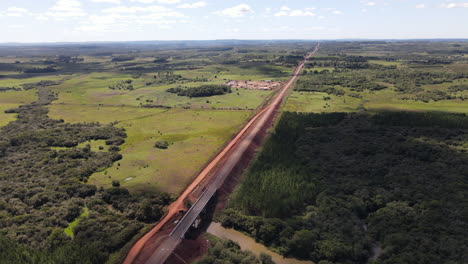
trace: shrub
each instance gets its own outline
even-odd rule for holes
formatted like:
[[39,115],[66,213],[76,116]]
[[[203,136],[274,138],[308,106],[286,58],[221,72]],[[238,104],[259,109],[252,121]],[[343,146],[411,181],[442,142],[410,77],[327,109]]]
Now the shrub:
[[162,149],[168,149],[169,145],[170,144],[166,141],[157,141],[155,144],[155,148]]

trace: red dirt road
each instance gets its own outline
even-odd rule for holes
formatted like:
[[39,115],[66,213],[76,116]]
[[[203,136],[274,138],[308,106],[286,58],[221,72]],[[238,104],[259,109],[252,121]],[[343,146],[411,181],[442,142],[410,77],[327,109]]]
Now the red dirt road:
[[[145,263],[148,256],[140,256],[143,250],[148,244],[157,243],[155,239],[164,226],[172,223],[171,219],[174,219],[180,211],[185,209],[184,201],[198,188],[204,186],[199,186],[204,182],[210,185],[209,181],[205,181],[214,170],[219,167],[221,162],[230,159],[227,157],[232,155],[231,150],[238,145],[246,142],[242,142],[242,138],[246,137],[247,131],[253,127],[259,129],[253,129],[258,132],[260,130],[261,124],[264,124],[266,119],[274,114],[275,110],[279,109],[281,103],[289,90],[297,79],[305,64],[305,60],[296,68],[291,78],[273,100],[273,101],[251,119],[244,127],[230,142],[205,168],[187,188],[174,203],[169,206],[165,217],[149,232],[136,242],[124,260],[123,264]],[[314,51],[307,56],[306,60],[315,54],[319,47],[318,44]]]

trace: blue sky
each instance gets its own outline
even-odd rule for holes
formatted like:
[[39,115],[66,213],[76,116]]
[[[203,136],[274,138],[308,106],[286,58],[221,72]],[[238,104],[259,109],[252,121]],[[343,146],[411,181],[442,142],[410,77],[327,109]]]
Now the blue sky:
[[157,40],[244,39],[297,39],[390,38],[468,38],[468,0],[282,0],[82,0],[0,0],[0,42],[50,42],[95,41]]

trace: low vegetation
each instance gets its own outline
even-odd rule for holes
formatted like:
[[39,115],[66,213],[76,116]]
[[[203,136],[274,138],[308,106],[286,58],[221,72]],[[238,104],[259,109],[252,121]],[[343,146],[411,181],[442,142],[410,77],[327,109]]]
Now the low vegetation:
[[134,89],[133,84],[133,80],[129,79],[130,80],[125,80],[113,85],[109,86],[109,89],[114,90],[126,90],[133,91]]
[[21,88],[11,87],[0,87],[0,92],[13,91],[21,91]]
[[22,86],[24,90],[28,90],[36,88],[51,86],[59,85],[63,82],[59,81],[46,80],[42,80],[36,83],[27,83],[20,85]]
[[166,141],[158,141],[155,143],[155,147],[161,149],[167,149],[169,147],[169,143]]

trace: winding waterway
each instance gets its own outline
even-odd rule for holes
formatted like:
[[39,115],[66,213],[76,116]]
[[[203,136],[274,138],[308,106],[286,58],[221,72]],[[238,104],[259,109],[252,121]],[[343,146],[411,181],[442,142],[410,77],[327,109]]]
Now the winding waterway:
[[221,224],[212,222],[208,228],[207,232],[220,238],[225,239],[231,240],[239,244],[242,250],[247,250],[259,255],[260,253],[264,253],[270,255],[276,264],[315,264],[310,261],[302,261],[297,259],[291,258],[286,258],[270,250],[264,246],[258,243],[252,238],[245,235],[244,234],[233,229],[227,229],[221,226]]

